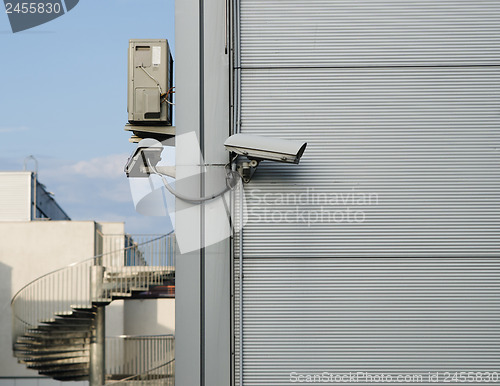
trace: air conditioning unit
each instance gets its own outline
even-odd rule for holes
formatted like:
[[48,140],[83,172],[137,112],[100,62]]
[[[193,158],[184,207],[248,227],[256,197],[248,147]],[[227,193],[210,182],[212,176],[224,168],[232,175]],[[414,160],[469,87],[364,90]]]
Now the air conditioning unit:
[[167,39],[152,40],[148,39],[131,39],[129,43],[128,76],[128,121],[134,125],[172,125],[173,81],[173,61]]

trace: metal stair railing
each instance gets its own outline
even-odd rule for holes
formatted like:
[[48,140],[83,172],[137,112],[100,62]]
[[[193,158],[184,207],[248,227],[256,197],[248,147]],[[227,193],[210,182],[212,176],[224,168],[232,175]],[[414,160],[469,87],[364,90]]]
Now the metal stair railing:
[[90,278],[93,267],[97,266],[104,266],[105,275],[102,288],[101,299],[111,301],[114,295],[126,295],[135,290],[144,290],[153,285],[162,284],[164,275],[174,271],[175,257],[175,237],[173,233],[154,237],[143,235],[139,236],[140,242],[135,241],[135,236],[124,235],[125,247],[121,249],[108,250],[107,252],[43,275],[26,285],[15,294],[11,302],[13,317],[13,348],[21,336],[45,322],[53,322],[57,316],[70,315],[74,309],[86,309],[92,307]]
[[174,335],[146,335],[142,336],[122,336],[110,338],[106,338],[106,379],[108,384],[118,385],[138,383],[169,386],[174,385],[175,377],[175,368],[174,364],[175,356],[175,339]]

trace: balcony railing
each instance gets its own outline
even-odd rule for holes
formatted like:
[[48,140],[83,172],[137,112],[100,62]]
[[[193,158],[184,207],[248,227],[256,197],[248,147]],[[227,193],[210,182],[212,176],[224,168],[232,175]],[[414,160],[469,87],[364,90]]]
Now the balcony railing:
[[174,362],[175,354],[175,339],[173,335],[162,335],[158,336],[123,336],[106,339],[106,373],[107,383],[115,385],[134,383],[138,382],[157,385],[174,386],[175,376],[175,366]]
[[11,302],[13,317],[13,339],[14,343],[29,330],[37,327],[40,323],[54,321],[56,316],[69,314],[74,308],[91,308],[96,289],[91,287],[90,280],[91,271],[97,266],[104,266],[106,281],[102,286],[99,296],[102,300],[109,300],[117,294],[125,294],[135,290],[145,289],[153,285],[161,284],[165,273],[170,269],[173,273],[175,262],[175,235],[171,233],[166,235],[141,235],[137,236],[123,235],[103,236],[98,247],[104,252],[89,259],[71,265],[41,276],[24,287],[16,293]]
[[114,260],[122,261],[125,266],[152,266],[175,267],[175,246],[173,234],[166,235],[136,234],[132,235],[128,234],[119,234],[113,235],[107,234],[103,235],[101,232],[97,232],[96,243],[96,255],[106,256],[103,262],[103,266],[115,265]]

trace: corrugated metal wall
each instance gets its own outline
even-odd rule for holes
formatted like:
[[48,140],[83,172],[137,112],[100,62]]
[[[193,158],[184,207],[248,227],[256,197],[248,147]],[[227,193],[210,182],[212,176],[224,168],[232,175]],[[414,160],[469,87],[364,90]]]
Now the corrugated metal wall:
[[31,196],[33,191],[32,186],[33,185],[31,172],[7,172],[3,173],[0,173],[0,221],[31,221],[32,198]]
[[[500,355],[489,342],[499,343],[500,326],[491,321],[500,304],[498,278],[487,272],[498,272],[500,238],[500,1],[463,0],[445,1],[241,0],[242,100],[242,132],[308,141],[309,145],[299,166],[262,163],[246,190],[249,221],[244,229],[244,385],[290,384],[286,374],[291,368],[327,370],[365,365],[366,370],[385,370],[399,364],[409,370],[468,367],[462,371],[500,368]],[[370,299],[381,308],[379,314],[360,312]],[[344,343],[338,340],[347,325],[351,330]],[[343,318],[339,314],[346,301],[351,303]],[[417,349],[413,338],[425,338]],[[356,347],[356,339],[371,343]],[[296,338],[301,328],[309,333]],[[468,258],[464,266],[456,257]],[[477,314],[469,316],[477,304]],[[295,316],[305,312],[304,320]],[[452,351],[441,350],[442,344]]]
[[[490,383],[499,384],[500,306],[500,259],[358,259],[249,259],[244,263],[244,385],[289,385],[297,381],[299,375],[321,375],[319,384],[353,384],[364,385],[384,382],[367,382],[369,376],[383,375],[393,377],[391,384],[450,384],[485,385],[487,377],[486,372],[490,373]],[[445,376],[460,371],[482,373],[483,382],[451,382],[451,375],[445,383]],[[363,373],[354,381],[328,382],[331,377],[350,373]],[[409,382],[397,382],[399,376],[410,376]]]
[[245,257],[359,256],[498,256],[500,240],[500,70],[488,67],[471,69],[451,68],[353,70],[349,69],[251,70],[243,71],[243,132],[306,140],[309,144],[299,166],[262,163],[251,183],[247,185],[249,222],[245,228]]
[[500,58],[499,46],[500,32],[498,26],[499,22],[500,6],[497,0],[423,0],[417,1],[391,0],[241,0],[241,25],[242,63],[245,68],[252,67],[371,66],[383,66],[450,65],[454,66],[469,65],[497,65]]

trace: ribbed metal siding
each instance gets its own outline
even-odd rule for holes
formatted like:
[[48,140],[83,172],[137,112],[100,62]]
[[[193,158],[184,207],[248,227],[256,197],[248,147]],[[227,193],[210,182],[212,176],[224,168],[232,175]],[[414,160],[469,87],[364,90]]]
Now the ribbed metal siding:
[[31,221],[31,215],[32,175],[28,172],[21,172],[17,173],[9,172],[4,173],[0,173],[0,221]]
[[[282,70],[248,70],[243,72],[243,132],[305,140],[309,145],[299,166],[263,162],[252,180],[246,187],[249,222],[244,229],[244,257],[391,256],[498,256],[500,249],[500,71],[496,68],[391,69],[349,70],[336,69]],[[349,222],[347,210],[361,213],[356,221]]]
[[[243,337],[244,385],[290,385],[290,372],[357,371],[415,373],[433,371],[494,371],[500,367],[499,283],[500,217],[500,1],[445,1],[241,0],[242,98],[242,132],[308,141],[309,145],[299,166],[262,162],[246,191],[249,220],[244,229]],[[366,217],[360,223],[317,217],[348,209],[362,212]],[[351,203],[349,199],[351,193],[376,197],[377,201]],[[235,304],[235,315],[238,328],[239,303]],[[239,349],[239,331],[236,327],[236,353]],[[236,379],[240,375],[236,356]]]
[[[445,1],[241,0],[242,98],[242,132],[304,140],[309,143],[300,166],[262,164],[247,190],[250,215],[245,231],[245,257],[354,256],[490,256],[498,253],[500,245],[500,113],[500,1]],[[359,212],[360,223],[347,219],[351,211]],[[373,198],[365,205],[360,205],[364,197]],[[358,199],[355,205],[349,197]]]
[[354,0],[241,0],[242,64],[247,67],[272,66],[316,66],[335,65],[339,66],[388,65],[459,65],[500,64],[500,2],[493,0],[424,0],[418,1]]
[[[290,385],[290,373],[329,373],[367,372],[371,374],[420,375],[426,380],[429,372],[440,372],[439,383],[413,382],[424,385],[444,383],[444,372],[467,371],[500,373],[500,300],[500,259],[330,259],[246,259],[244,267],[244,351],[244,385]],[[480,385],[485,382],[467,382],[461,384]],[[323,384],[349,384],[345,383],[317,382]]]

